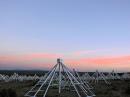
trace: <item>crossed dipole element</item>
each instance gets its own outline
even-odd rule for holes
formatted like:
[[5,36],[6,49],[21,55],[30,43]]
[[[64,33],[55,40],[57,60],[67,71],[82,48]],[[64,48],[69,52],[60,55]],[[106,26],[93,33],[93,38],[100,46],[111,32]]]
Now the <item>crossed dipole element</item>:
[[71,74],[71,71],[62,63],[61,59],[57,59],[57,64],[53,67],[51,71],[48,72],[44,77],[44,78],[39,80],[35,86],[33,86],[31,90],[25,94],[25,96],[30,97],[46,97],[48,90],[49,92],[49,87],[50,89],[54,89],[51,87],[54,87],[58,89],[58,93],[60,96],[61,92],[65,91],[66,87],[68,89],[69,87],[69,91],[74,92],[76,92],[77,97],[91,97],[95,96],[95,95],[88,86],[88,85],[83,84],[82,81],[78,80],[72,72]]
[[92,77],[92,81],[95,81],[93,82],[98,83],[99,80],[103,80],[106,84],[110,84],[106,79],[105,75],[103,74],[105,73],[99,72],[97,69],[96,72],[90,77]]
[[116,80],[117,79],[121,79],[121,76],[113,70],[112,72],[108,73],[108,75],[106,77],[109,79]]

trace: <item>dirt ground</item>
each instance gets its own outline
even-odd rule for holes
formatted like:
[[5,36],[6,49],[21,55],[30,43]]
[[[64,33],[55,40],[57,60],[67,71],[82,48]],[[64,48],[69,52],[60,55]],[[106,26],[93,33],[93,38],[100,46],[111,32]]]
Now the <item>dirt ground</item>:
[[[92,83],[92,85],[94,88],[93,90],[96,95],[96,97],[130,97],[130,80],[113,80],[109,81],[112,83],[109,85],[108,85],[101,81],[97,84]],[[17,96],[18,97],[24,97],[24,95],[27,91],[31,89],[31,88],[36,82],[31,81],[27,81],[25,82],[0,82],[0,92],[3,89],[12,89],[16,92]],[[70,92],[63,92],[63,96],[59,96],[62,97],[76,97],[72,95],[74,95],[74,94]],[[53,92],[54,92],[56,91],[51,92],[53,91],[49,91],[48,95],[50,95],[46,97],[56,97],[54,96],[53,96]]]

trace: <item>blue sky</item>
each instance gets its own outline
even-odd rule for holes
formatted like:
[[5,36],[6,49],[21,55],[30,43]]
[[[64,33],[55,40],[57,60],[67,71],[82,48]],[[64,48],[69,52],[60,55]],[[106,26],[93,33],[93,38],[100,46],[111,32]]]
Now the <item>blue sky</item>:
[[37,46],[42,48],[44,50],[54,47],[52,48],[57,49],[59,48],[58,52],[59,50],[64,51],[64,48],[71,50],[77,50],[105,48],[127,48],[129,43],[130,31],[130,11],[129,13],[130,8],[129,4],[130,4],[129,0],[110,0],[106,1],[102,0],[96,1],[98,0],[84,0],[79,2],[79,0],[61,0],[57,1],[59,0],[54,1],[52,0],[45,1],[28,0],[17,1],[18,0],[11,1],[9,0],[5,1],[1,1],[0,5],[1,7],[0,24],[1,42],[5,41],[3,46],[7,44],[7,48],[8,47],[8,43],[11,43],[12,47],[14,44],[14,48],[20,45],[23,47],[26,46],[32,46],[37,49]]
[[2,0],[0,3],[0,54],[8,54],[31,53],[43,52],[50,53],[70,53],[74,52],[91,50],[95,50],[100,51],[93,55],[99,55],[103,54],[107,55],[111,54],[120,55],[130,55],[130,44],[129,46],[130,40],[130,0]]

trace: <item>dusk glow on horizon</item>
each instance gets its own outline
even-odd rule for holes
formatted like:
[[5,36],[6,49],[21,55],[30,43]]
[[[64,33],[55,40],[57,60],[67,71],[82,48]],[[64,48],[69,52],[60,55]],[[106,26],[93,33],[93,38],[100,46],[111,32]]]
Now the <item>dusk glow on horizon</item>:
[[74,68],[79,71],[93,71],[97,70],[104,71],[112,71],[113,69],[121,72],[130,71],[130,0],[110,0],[106,1],[102,0],[83,0],[82,2],[77,0],[51,0],[41,1],[31,0],[13,1],[7,0],[5,1],[0,1],[0,13],[1,11],[0,20],[0,70],[12,70],[16,69],[20,70],[47,70],[53,67],[56,63],[57,58],[62,58],[64,63],[70,68]]
[[72,69],[74,68],[80,71],[85,71],[85,70],[89,71],[93,71],[97,69],[100,70],[105,71],[109,71],[114,69],[121,72],[125,71],[129,71],[130,69],[130,55],[128,56],[108,56],[90,57],[80,57],[80,58],[72,55],[69,58],[70,54],[65,56],[58,54],[54,54],[40,53],[36,53],[38,54],[33,54],[15,55],[4,55],[0,56],[1,69],[12,69],[10,70],[14,69],[33,70],[47,70],[53,67],[56,63],[56,59],[60,57],[58,56],[62,56],[59,58],[63,58],[64,63],[69,67]]

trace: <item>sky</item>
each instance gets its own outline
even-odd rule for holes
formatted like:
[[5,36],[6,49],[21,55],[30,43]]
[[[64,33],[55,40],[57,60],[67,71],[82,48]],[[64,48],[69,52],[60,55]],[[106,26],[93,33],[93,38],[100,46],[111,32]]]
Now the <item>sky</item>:
[[114,70],[123,72],[130,71],[130,10],[130,0],[1,0],[0,3],[0,69],[38,69],[43,70],[52,68],[56,63],[56,58],[62,58],[64,63],[70,68],[74,68],[79,71],[93,71],[97,70],[104,71],[109,71]]

